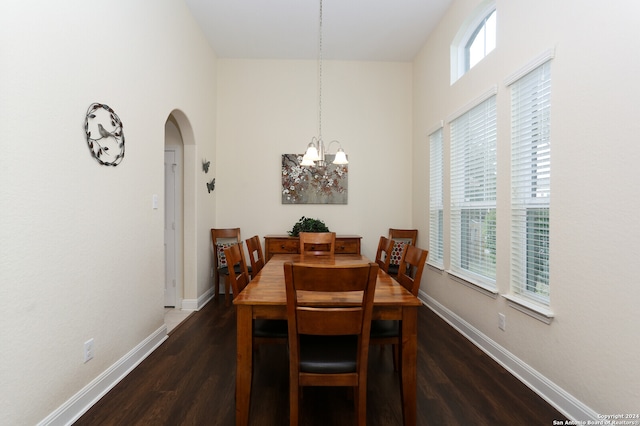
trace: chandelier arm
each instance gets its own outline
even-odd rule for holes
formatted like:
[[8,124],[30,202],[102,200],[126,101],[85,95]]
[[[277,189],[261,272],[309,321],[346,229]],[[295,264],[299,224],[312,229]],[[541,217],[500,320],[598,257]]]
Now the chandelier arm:
[[337,143],[339,146],[339,148],[343,148],[341,147],[341,143],[338,140],[334,140],[327,144],[326,150],[328,153],[332,144]]

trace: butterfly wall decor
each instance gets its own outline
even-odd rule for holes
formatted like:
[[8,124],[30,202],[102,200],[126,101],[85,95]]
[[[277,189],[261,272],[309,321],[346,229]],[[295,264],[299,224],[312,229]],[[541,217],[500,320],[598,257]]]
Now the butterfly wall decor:
[[211,182],[207,182],[206,185],[209,193],[211,193],[215,188],[215,177]]

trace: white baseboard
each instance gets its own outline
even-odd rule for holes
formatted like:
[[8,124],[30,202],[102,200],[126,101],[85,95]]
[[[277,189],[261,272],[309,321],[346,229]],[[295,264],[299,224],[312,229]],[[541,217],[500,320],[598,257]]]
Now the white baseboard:
[[210,301],[214,296],[214,288],[212,287],[197,299],[183,299],[182,304],[182,310],[192,310],[196,311],[200,309]]
[[163,325],[123,357],[96,378],[38,424],[38,426],[54,426],[71,425],[79,418],[101,398],[127,375],[161,344],[167,339],[167,330],[166,325]]
[[464,336],[537,394],[569,419],[575,421],[595,421],[599,420],[597,413],[518,358],[450,310],[420,290],[419,298],[431,309]]

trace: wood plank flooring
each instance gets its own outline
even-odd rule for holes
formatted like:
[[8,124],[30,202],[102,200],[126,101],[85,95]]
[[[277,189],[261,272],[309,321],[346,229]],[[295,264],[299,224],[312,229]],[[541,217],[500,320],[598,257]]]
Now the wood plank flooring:
[[[163,344],[77,421],[75,425],[210,425],[231,426],[235,424],[234,400],[235,378],[235,308],[225,306],[222,298],[211,302],[176,328]],[[436,425],[493,425],[550,425],[564,417],[426,307],[419,308],[418,384],[418,425]],[[287,354],[285,345],[262,345],[255,361],[250,424],[261,426],[279,426],[288,424],[288,399]],[[391,348],[372,347],[370,352],[367,403],[367,424],[373,426],[390,426],[402,424],[398,377],[392,366]],[[307,388],[304,393],[302,408],[303,425],[337,426],[354,424],[353,404],[345,389],[323,388]]]

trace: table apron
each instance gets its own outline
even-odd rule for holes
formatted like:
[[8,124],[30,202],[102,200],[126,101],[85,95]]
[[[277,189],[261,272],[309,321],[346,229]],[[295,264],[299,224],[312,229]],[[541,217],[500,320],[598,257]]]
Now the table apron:
[[270,305],[253,305],[252,308],[253,314],[253,318],[268,319],[287,319],[287,310],[286,305],[276,305],[278,306]]

